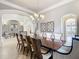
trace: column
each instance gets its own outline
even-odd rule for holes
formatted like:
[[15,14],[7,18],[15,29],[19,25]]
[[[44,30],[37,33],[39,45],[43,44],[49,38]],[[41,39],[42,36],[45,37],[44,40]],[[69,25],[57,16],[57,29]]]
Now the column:
[[0,13],[0,40],[2,36],[2,15]]
[[0,48],[2,44],[2,39],[1,41],[2,35],[2,15],[0,13]]

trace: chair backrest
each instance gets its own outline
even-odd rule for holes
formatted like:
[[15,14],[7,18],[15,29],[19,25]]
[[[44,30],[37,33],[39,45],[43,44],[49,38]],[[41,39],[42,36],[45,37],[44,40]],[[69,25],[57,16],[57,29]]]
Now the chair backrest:
[[19,45],[20,44],[19,37],[18,39],[18,34],[16,32],[15,36],[16,34],[16,38]]
[[31,40],[30,36],[26,36],[27,43],[30,45],[31,44]]
[[32,47],[31,46],[32,42],[31,44],[31,40],[30,36],[26,36],[27,45],[29,50],[30,50],[31,53],[32,51]]
[[64,49],[68,48],[69,49],[65,51],[68,51],[64,53],[62,50],[62,52],[58,51],[57,52],[64,55],[68,55],[72,52],[73,48],[73,40],[72,38],[71,42],[72,40],[71,45],[67,46],[68,45],[64,45],[62,46],[66,48]]
[[20,34],[20,38],[23,45],[24,45],[25,41],[24,43],[23,35],[21,34]]
[[73,40],[71,36],[67,36],[66,39],[65,43],[63,44],[66,46],[72,46],[72,44]]
[[61,33],[55,33],[54,35],[56,40],[60,40],[61,36]]
[[32,40],[32,45],[35,52],[35,54],[37,58],[38,59],[43,59],[40,48],[40,40],[38,39],[32,38],[31,42]]

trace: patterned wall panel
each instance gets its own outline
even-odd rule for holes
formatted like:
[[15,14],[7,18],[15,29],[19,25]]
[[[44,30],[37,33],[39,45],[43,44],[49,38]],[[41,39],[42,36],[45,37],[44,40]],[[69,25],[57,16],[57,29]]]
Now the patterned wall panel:
[[54,22],[52,21],[50,22],[48,22],[47,25],[47,32],[53,32],[54,30]]
[[42,23],[40,24],[40,28],[41,32],[53,32],[54,30],[54,22],[52,21],[50,22]]
[[44,23],[42,23],[40,24],[41,32],[46,32],[47,31],[46,26],[48,24]]

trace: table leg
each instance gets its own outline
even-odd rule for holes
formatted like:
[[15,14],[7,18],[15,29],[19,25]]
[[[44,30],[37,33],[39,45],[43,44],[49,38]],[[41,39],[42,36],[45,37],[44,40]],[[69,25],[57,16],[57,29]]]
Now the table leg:
[[53,50],[50,51],[51,55],[49,59],[53,59]]

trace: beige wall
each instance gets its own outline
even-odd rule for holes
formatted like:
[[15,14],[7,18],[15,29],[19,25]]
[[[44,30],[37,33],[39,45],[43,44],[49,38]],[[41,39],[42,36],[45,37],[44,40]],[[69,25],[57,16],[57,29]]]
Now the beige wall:
[[77,16],[77,34],[79,34],[79,0],[78,0],[74,2],[73,7],[74,7],[73,10],[73,14],[74,12]]
[[2,36],[2,15],[0,13],[0,40]]

